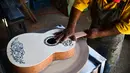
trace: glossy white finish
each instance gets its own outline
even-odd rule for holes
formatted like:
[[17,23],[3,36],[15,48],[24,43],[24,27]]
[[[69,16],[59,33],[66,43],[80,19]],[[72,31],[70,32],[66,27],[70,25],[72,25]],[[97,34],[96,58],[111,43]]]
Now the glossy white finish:
[[58,60],[51,63],[47,68],[40,72],[41,73],[80,73],[83,67],[86,65],[88,58],[89,51],[88,46],[85,40],[80,39],[80,40],[77,41],[75,48],[76,52],[74,56],[71,58],[64,60]]
[[[52,30],[51,30],[45,33],[27,33],[19,35],[15,37],[8,43],[7,50],[7,54],[8,58],[12,64],[13,64],[19,67],[29,67],[34,66],[41,63],[42,62],[51,55],[56,52],[64,52],[69,50],[75,47],[76,42],[74,41],[72,41],[72,44],[74,45],[69,46],[65,46],[61,43],[60,43],[55,46],[49,46],[44,43],[44,41],[47,37],[52,36],[54,36],[54,33],[60,31],[60,29],[54,29]],[[25,52],[25,54],[23,56],[23,61],[26,63],[24,64],[20,64],[20,63],[15,61],[11,54],[11,46],[12,42],[17,38],[18,38],[18,41],[23,44],[23,48]],[[70,40],[69,38],[64,41]]]

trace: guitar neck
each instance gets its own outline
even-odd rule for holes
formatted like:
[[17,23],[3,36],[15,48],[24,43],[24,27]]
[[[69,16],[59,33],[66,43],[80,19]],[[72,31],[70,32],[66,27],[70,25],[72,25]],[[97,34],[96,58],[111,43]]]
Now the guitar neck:
[[75,33],[76,40],[77,39],[88,35],[84,32],[79,32]]

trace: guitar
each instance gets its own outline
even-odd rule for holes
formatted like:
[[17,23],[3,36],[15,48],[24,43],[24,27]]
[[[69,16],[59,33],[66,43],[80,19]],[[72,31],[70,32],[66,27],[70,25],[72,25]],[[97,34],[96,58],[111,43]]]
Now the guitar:
[[[55,35],[53,34],[62,30],[59,29],[55,29],[48,31],[44,33],[27,33],[19,35],[11,39],[7,46],[7,54],[9,61],[13,64],[14,70],[18,73],[37,73],[44,69],[55,60],[63,60],[71,57],[74,56],[75,52],[75,49],[76,41],[73,41],[69,38],[68,38],[64,41],[61,43],[57,43],[54,37]],[[86,36],[86,33],[82,32],[79,32],[75,34],[76,38],[79,38],[83,36]]]

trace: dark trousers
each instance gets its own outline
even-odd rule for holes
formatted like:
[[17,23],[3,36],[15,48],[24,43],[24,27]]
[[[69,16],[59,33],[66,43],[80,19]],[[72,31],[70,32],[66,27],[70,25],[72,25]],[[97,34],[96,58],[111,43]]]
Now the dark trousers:
[[[92,39],[88,39],[87,42],[89,46],[90,46],[103,56],[107,59],[106,65],[108,65],[106,67],[109,67],[107,68],[106,68],[105,72],[105,73],[109,73],[110,69],[108,69],[109,68],[110,68],[115,65],[115,64],[118,60],[120,55],[121,49],[122,51],[122,46],[124,39],[124,35],[122,34],[118,34],[120,35],[116,35],[107,37]],[[107,69],[109,70],[107,72]]]

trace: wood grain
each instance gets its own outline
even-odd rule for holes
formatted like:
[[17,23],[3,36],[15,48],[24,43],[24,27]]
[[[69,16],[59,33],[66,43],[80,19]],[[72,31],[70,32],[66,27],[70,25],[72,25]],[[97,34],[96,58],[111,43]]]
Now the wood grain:
[[20,67],[14,66],[14,71],[17,73],[38,73],[43,70],[55,60],[63,60],[71,57],[74,56],[75,50],[74,48],[70,49],[69,51],[63,52],[57,52],[49,56],[49,57],[39,64],[35,66],[29,67]]

